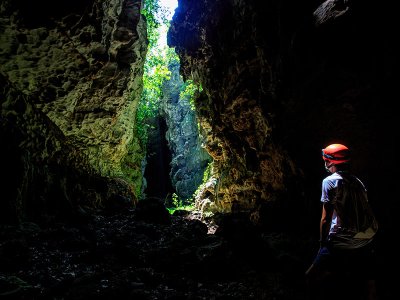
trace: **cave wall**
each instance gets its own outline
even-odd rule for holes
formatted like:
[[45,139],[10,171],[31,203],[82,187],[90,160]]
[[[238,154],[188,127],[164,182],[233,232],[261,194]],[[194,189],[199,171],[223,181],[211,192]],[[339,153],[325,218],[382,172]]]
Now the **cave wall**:
[[165,118],[168,128],[166,136],[171,153],[170,170],[170,176],[172,184],[178,197],[183,201],[193,198],[194,194],[203,181],[204,172],[207,166],[211,161],[210,157],[203,147],[204,141],[198,129],[198,121],[195,110],[192,106],[188,97],[181,99],[180,93],[184,85],[182,78],[179,73],[179,63],[171,63],[169,67],[171,74],[170,79],[163,83],[163,95],[160,105],[160,113]]
[[353,169],[367,185],[370,193],[370,200],[384,225],[390,226],[394,219],[395,197],[388,187],[394,184],[395,167],[391,160],[395,156],[394,143],[398,136],[395,126],[395,113],[390,103],[396,86],[396,69],[398,62],[394,36],[397,21],[389,7],[369,1],[272,1],[232,0],[200,1],[179,0],[179,6],[175,13],[168,35],[168,44],[174,48],[181,60],[181,73],[185,79],[192,79],[203,86],[204,92],[197,100],[196,108],[208,142],[208,151],[215,161],[215,173],[203,196],[204,203],[210,203],[220,211],[248,211],[255,222],[268,222],[275,219],[278,223],[305,224],[319,219],[320,182],[325,175],[320,149],[333,142],[344,142],[354,151]]
[[[2,126],[1,147],[6,156],[8,171],[16,167],[12,174],[17,174],[6,188],[8,210],[12,210],[15,215],[23,215],[27,212],[20,203],[25,203],[33,207],[43,201],[42,209],[51,206],[51,202],[73,203],[100,204],[117,192],[121,201],[134,202],[141,188],[142,179],[141,162],[143,155],[135,136],[135,115],[142,88],[143,65],[147,47],[145,20],[140,16],[141,0],[129,0],[101,1],[96,0],[76,1],[5,1],[0,4],[0,69],[2,84],[1,97],[2,105],[1,114]],[[79,190],[69,196],[67,190]],[[58,191],[52,194],[45,191],[50,189]],[[62,210],[62,204],[54,206]]]
[[[397,205],[392,187],[395,183],[395,142],[398,138],[393,97],[396,93],[398,58],[398,47],[394,45],[398,19],[388,3],[376,4],[370,0],[334,1],[278,1],[234,0],[198,1],[180,0],[168,34],[168,43],[175,48],[181,60],[181,73],[184,79],[192,79],[203,87],[203,92],[196,102],[196,112],[207,140],[207,150],[214,161],[214,175],[206,186],[201,200],[221,212],[250,211],[253,220],[262,222],[269,218],[282,223],[288,220],[295,223],[298,217],[319,212],[320,179],[325,175],[320,155],[321,148],[334,141],[346,143],[354,150],[353,167],[369,188],[371,201],[384,225],[393,223]],[[141,0],[30,1],[24,0],[13,1],[3,0],[0,4],[0,46],[2,151],[7,172],[15,176],[15,180],[7,178],[3,216],[10,210],[18,217],[33,193],[37,203],[50,203],[53,194],[69,205],[71,199],[90,199],[94,202],[101,202],[103,193],[110,198],[115,186],[137,195],[141,191],[143,155],[134,133],[134,117],[141,89],[143,66],[146,50],[145,23],[139,12]],[[97,183],[107,178],[115,180],[104,193]],[[80,190],[82,196],[68,196],[67,186]]]
[[250,1],[229,1],[199,2],[179,1],[168,35],[168,44],[175,48],[181,60],[181,71],[184,78],[189,78],[201,84],[205,94],[197,100],[196,106],[202,127],[207,137],[207,149],[214,160],[213,194],[207,197],[223,212],[230,212],[233,208],[239,210],[251,210],[269,201],[287,201],[287,193],[295,182],[297,170],[290,157],[285,154],[285,150],[273,138],[274,117],[278,103],[278,80],[274,78],[280,53],[268,43],[270,39],[274,41],[280,37],[277,30],[278,10],[277,3]]

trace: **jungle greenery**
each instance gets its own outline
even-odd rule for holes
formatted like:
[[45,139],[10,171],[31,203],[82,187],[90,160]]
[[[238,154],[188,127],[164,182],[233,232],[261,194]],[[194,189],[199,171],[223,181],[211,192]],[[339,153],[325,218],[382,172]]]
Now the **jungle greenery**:
[[195,209],[195,207],[193,203],[193,200],[188,200],[184,201],[181,199],[179,199],[179,196],[175,193],[173,193],[172,196],[172,206],[166,206],[167,209],[170,214],[172,214],[176,211],[178,210],[182,210],[191,211]]
[[[179,59],[173,48],[166,46],[160,46],[159,40],[160,36],[160,30],[169,30],[170,22],[167,18],[167,13],[165,9],[159,5],[158,0],[144,0],[144,8],[142,12],[146,19],[147,25],[148,49],[144,66],[143,85],[143,90],[139,104],[136,117],[137,132],[143,149],[145,150],[148,138],[148,131],[150,126],[147,121],[153,117],[157,116],[159,108],[160,100],[163,96],[162,89],[164,82],[170,79],[171,73],[169,66],[175,64],[179,64]],[[181,88],[180,99],[182,99],[190,101],[192,109],[194,109],[194,102],[195,92],[202,90],[190,80],[187,80]]]
[[[173,205],[169,207],[167,205],[167,210],[168,210],[170,214],[172,214],[177,210],[182,210],[191,211],[195,209],[194,200],[192,199],[186,199],[184,200],[179,198],[177,194],[174,193],[172,196],[172,203]],[[195,192],[194,191],[193,197],[196,198],[202,190],[211,177],[213,173],[213,161],[212,161],[210,162],[209,162],[205,170],[204,170],[202,182]]]
[[[168,15],[167,11],[160,5],[158,0],[144,0],[142,15],[146,18],[148,46],[144,67],[143,82],[143,89],[136,115],[136,128],[142,150],[146,153],[150,120],[159,114],[160,101],[163,97],[163,84],[171,78],[171,72],[169,66],[179,65],[179,59],[173,48],[169,48],[166,44],[163,47],[159,42],[161,30],[168,30],[170,23],[166,16]],[[180,88],[180,93],[179,97],[180,101],[188,101],[194,111],[194,100],[198,94],[202,89],[191,80],[187,80]],[[173,193],[172,198],[173,207],[168,209],[172,214],[176,209],[193,210],[193,199],[179,199],[177,195]]]

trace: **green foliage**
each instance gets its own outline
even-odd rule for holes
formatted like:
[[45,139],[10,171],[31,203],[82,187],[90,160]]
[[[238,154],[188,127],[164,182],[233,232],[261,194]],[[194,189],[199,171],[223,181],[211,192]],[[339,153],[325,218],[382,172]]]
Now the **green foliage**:
[[146,123],[150,118],[155,117],[158,113],[160,100],[163,96],[162,91],[163,83],[171,78],[171,72],[167,67],[173,63],[179,63],[179,59],[173,49],[166,46],[162,48],[157,47],[149,49],[144,66],[143,85],[143,90],[137,112],[136,121],[138,135],[141,143],[144,148],[147,142],[149,125]]
[[158,113],[159,103],[162,96],[162,86],[164,81],[170,79],[171,72],[168,69],[166,61],[166,54],[164,49],[153,48],[148,51],[144,67],[143,84],[143,90],[137,111],[136,120],[138,136],[143,148],[145,148],[147,143],[149,125],[146,123],[150,118],[155,117]]
[[175,193],[173,193],[172,198],[172,202],[175,207],[179,207],[182,203],[181,199],[180,201],[178,195]]
[[[148,138],[149,120],[158,114],[159,104],[162,97],[162,88],[164,81],[169,80],[171,75],[168,67],[174,64],[179,64],[179,59],[173,48],[166,46],[161,46],[158,42],[161,30],[168,30],[170,24],[167,18],[168,11],[161,6],[157,0],[144,0],[144,4],[142,12],[146,19],[147,25],[147,34],[149,42],[148,49],[144,66],[143,85],[143,91],[139,103],[136,118],[136,126],[138,135],[142,148],[145,150]],[[190,79],[184,86],[180,96],[181,99],[190,99],[192,109],[194,109],[193,100],[193,95],[200,90]]]
[[142,12],[146,19],[147,25],[147,36],[149,41],[148,50],[144,66],[143,85],[143,90],[137,111],[136,120],[137,132],[142,148],[145,149],[147,144],[149,127],[148,120],[158,114],[159,102],[162,96],[162,83],[170,78],[170,72],[168,68],[166,49],[167,47],[160,48],[158,44],[161,28],[166,26],[168,22],[166,17],[167,11],[159,4],[158,0],[144,0],[144,4]]
[[149,43],[149,48],[154,48],[160,36],[158,28],[163,24],[167,24],[169,22],[166,18],[167,13],[165,9],[161,7],[158,0],[144,0],[143,5],[144,3],[141,13],[145,16],[147,25],[147,36]]
[[188,204],[190,205],[186,205],[178,207],[171,207],[169,208],[167,207],[168,212],[171,214],[173,214],[176,210],[180,210],[193,211],[195,208],[193,204]]
[[199,186],[193,195],[193,198],[186,199],[184,200],[180,199],[178,195],[175,193],[172,194],[172,200],[171,198],[172,206],[167,208],[171,215],[172,214],[177,210],[182,210],[193,211],[195,208],[194,203],[194,199],[195,197],[201,190],[212,175],[213,171],[213,161],[209,162],[203,174],[202,184]]
[[195,208],[194,207],[193,203],[186,204],[188,200],[184,201],[181,199],[179,199],[179,196],[175,193],[173,193],[172,198],[172,202],[173,206],[171,207],[167,207],[167,211],[168,210],[170,214],[172,214],[177,210],[184,210],[191,211]]
[[168,11],[159,4],[158,0],[144,0],[144,4],[142,12],[146,19],[147,23],[147,34],[149,42],[148,49],[144,66],[143,85],[143,90],[137,111],[136,120],[137,132],[142,148],[145,150],[148,138],[148,130],[150,126],[148,123],[149,119],[157,116],[159,107],[160,100],[162,97],[162,88],[164,81],[169,80],[171,75],[168,66],[172,63],[179,63],[179,59],[174,50],[165,45],[161,47],[161,43],[158,43],[161,31],[166,31],[170,25],[167,19]]
[[202,189],[206,183],[212,175],[213,171],[213,163],[211,160],[207,166],[203,174],[203,178],[202,183],[197,189],[193,195],[193,198],[189,198],[184,200],[179,198],[179,196],[175,193],[172,194],[172,197],[171,202],[172,204],[169,208],[167,205],[167,210],[172,214],[177,210],[182,210],[191,211],[195,210],[194,199],[196,196]]
[[213,161],[212,161],[210,162],[209,162],[203,174],[203,177],[202,184],[205,184],[212,175],[213,171]]
[[195,199],[196,197],[200,192],[213,174],[213,161],[210,161],[207,166],[203,174],[203,177],[202,182],[194,193],[193,195]]
[[168,61],[168,66],[177,65],[179,65],[179,58],[177,54],[176,53],[174,48],[171,48],[167,47],[166,55],[167,63]]
[[179,95],[180,99],[188,99],[191,106],[191,109],[194,110],[195,108],[194,101],[198,93],[199,93],[203,90],[201,86],[196,85],[192,80],[187,80],[182,87]]
[[[166,34],[170,24],[167,19],[168,11],[160,5],[158,0],[145,0],[142,11],[147,23],[147,27],[148,49],[144,66],[143,85],[143,90],[136,114],[136,128],[141,147],[145,152],[148,139],[148,130],[150,129],[149,120],[157,116],[159,112],[160,101],[163,97],[162,90],[164,82],[170,79],[171,75],[169,67],[179,65],[179,58],[174,49],[167,46],[163,46],[159,41],[162,33]],[[180,93],[180,100],[188,101],[190,104],[193,111],[196,95],[202,91],[202,87],[197,85],[191,80],[187,80],[182,87]],[[172,212],[178,209],[184,209],[189,210],[193,209],[193,199],[180,200],[175,193],[172,197],[173,208],[171,208]]]

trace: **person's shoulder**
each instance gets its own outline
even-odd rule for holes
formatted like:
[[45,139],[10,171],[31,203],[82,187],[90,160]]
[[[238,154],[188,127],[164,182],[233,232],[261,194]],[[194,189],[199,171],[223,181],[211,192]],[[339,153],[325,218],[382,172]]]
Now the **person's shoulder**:
[[338,182],[338,181],[342,178],[335,173],[328,176],[323,179],[322,184],[324,190],[327,189],[331,189],[337,186]]
[[323,181],[334,181],[338,180],[343,179],[341,175],[340,174],[336,172],[336,173],[331,174],[323,179],[325,180]]

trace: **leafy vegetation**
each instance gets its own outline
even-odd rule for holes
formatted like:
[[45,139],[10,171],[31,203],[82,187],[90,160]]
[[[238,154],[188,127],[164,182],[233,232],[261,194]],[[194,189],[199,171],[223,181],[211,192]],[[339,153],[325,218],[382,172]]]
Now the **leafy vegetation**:
[[[179,64],[179,59],[174,49],[160,43],[161,33],[164,29],[166,33],[170,25],[167,18],[168,12],[160,5],[158,0],[144,0],[144,4],[142,12],[146,19],[147,25],[147,29],[148,49],[144,66],[143,85],[143,90],[136,114],[136,129],[141,147],[146,153],[150,120],[159,114],[160,101],[163,97],[163,85],[165,81],[170,80],[171,76],[170,66]],[[189,102],[194,111],[194,98],[202,89],[196,85],[193,81],[187,80],[181,88],[180,95],[180,100]],[[183,209],[188,210],[193,209],[193,205],[185,205],[189,203],[193,203],[193,199],[178,200],[178,195],[174,194],[172,200],[173,207],[169,209],[171,213],[177,209]]]
[[199,186],[193,195],[193,198],[185,199],[186,200],[180,199],[178,195],[174,193],[172,196],[172,206],[167,206],[167,208],[170,214],[172,214],[177,210],[184,210],[191,211],[195,209],[194,203],[194,199],[200,192],[213,173],[213,161],[209,162],[203,174],[202,184]]
[[213,172],[213,161],[212,161],[210,162],[209,162],[204,172],[203,176],[203,180],[202,184],[205,184],[209,179],[212,176]]
[[196,197],[204,187],[204,186],[208,181],[212,175],[213,173],[213,161],[210,161],[207,166],[203,174],[203,178],[202,182],[194,193],[194,197]]
[[144,66],[143,85],[143,90],[139,104],[136,117],[137,132],[142,148],[145,149],[147,143],[149,126],[148,121],[152,117],[156,116],[158,112],[159,102],[162,96],[162,83],[170,78],[170,72],[168,69],[168,65],[166,62],[166,49],[158,47],[158,41],[160,37],[160,28],[168,23],[166,16],[166,12],[159,4],[158,0],[145,0],[142,12],[146,19],[147,25],[148,50]]
[[[167,209],[171,215],[172,214],[177,210],[183,210],[190,211],[194,210],[194,206],[193,201],[194,200],[188,199],[185,201],[184,202],[181,198],[180,200],[179,197],[176,193],[173,193],[172,198],[172,206],[168,207],[167,208]],[[188,201],[191,200],[190,202]]]
[[[143,90],[137,112],[136,120],[138,136],[140,140],[143,149],[146,148],[149,127],[148,120],[158,114],[159,102],[162,97],[162,88],[164,81],[170,79],[171,73],[168,67],[173,64],[179,63],[179,59],[174,50],[166,45],[160,46],[159,40],[161,30],[167,31],[170,25],[170,20],[168,22],[166,9],[159,5],[158,0],[145,0],[142,13],[145,17],[147,22],[147,35],[149,43],[148,50],[144,67],[143,84]],[[184,99],[190,102],[192,109],[194,109],[194,100],[195,93],[203,89],[197,87],[191,80],[187,80],[183,86],[180,95],[180,99]]]
[[187,80],[182,87],[179,97],[181,98],[179,99],[188,99],[189,102],[191,106],[192,111],[193,110],[195,109],[194,100],[197,94],[198,93],[202,91],[202,89],[201,85],[199,86],[198,86],[191,80]]
[[143,84],[143,90],[139,104],[136,117],[137,119],[137,130],[139,138],[143,148],[145,149],[146,147],[148,135],[148,130],[149,126],[147,121],[158,114],[159,102],[162,97],[162,85],[165,79],[169,81],[171,73],[168,69],[167,65],[165,62],[165,56],[163,50],[161,49],[154,48],[149,50],[144,67]]
[[167,24],[168,22],[166,17],[167,13],[165,9],[161,7],[158,0],[144,0],[142,14],[146,19],[147,27],[147,36],[149,43],[149,48],[154,48],[158,41],[160,33],[159,34],[159,29],[162,24]]

